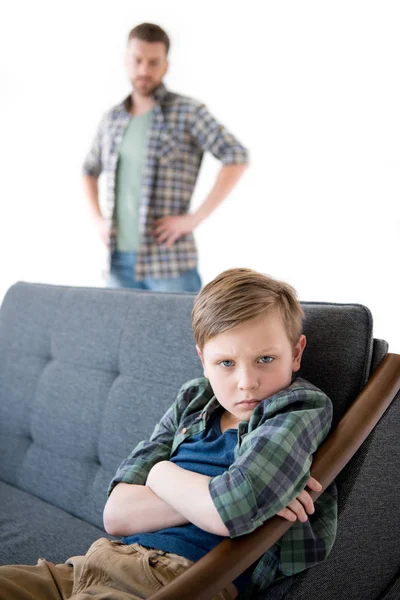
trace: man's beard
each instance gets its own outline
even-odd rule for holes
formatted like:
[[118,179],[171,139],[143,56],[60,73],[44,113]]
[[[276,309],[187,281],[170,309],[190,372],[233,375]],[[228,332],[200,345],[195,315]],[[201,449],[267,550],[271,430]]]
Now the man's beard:
[[147,97],[152,96],[154,91],[158,87],[159,83],[156,83],[151,79],[136,78],[132,83],[135,90],[141,95]]

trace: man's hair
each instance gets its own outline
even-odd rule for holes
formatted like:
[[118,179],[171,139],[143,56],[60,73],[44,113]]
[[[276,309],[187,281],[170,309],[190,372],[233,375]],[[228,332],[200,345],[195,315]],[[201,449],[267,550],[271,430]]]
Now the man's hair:
[[137,39],[151,43],[160,42],[164,44],[166,48],[166,53],[167,55],[170,47],[170,40],[166,32],[162,28],[155,24],[149,23],[142,23],[131,30],[128,35],[128,44],[131,39]]
[[293,347],[297,344],[302,333],[304,313],[293,287],[286,283],[250,269],[240,268],[226,270],[202,288],[195,300],[192,312],[192,324],[195,341],[201,350],[209,339],[244,322],[274,311],[281,317],[284,328]]

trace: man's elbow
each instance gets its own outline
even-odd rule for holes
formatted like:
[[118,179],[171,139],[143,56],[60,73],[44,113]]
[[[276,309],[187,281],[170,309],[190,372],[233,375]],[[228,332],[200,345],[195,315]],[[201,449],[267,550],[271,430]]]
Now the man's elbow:
[[250,160],[250,154],[246,147],[241,146],[235,148],[235,152],[233,156],[231,156],[233,160],[232,159],[232,163],[236,166],[238,171],[242,173],[248,168]]

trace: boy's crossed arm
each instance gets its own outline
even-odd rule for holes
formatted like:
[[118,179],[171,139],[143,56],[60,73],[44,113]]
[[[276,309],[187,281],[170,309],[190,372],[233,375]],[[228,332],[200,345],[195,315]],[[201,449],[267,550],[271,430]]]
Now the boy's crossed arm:
[[[190,522],[204,530],[222,536],[229,536],[229,531],[223,521],[212,499],[209,489],[209,483],[211,477],[186,470],[169,461],[162,461],[153,466],[149,474],[146,485],[152,489],[156,494]],[[294,501],[276,514],[294,522],[297,518],[301,521],[307,521],[307,513],[311,515],[314,511],[313,501],[305,488]],[[314,478],[310,477],[307,483],[308,488],[320,492],[321,486]]]
[[142,533],[148,533],[158,531],[167,527],[177,526],[187,524],[188,520],[174,508],[161,498],[146,485],[133,484],[120,482],[116,485],[108,499],[104,509],[103,518],[105,530],[111,535],[118,536],[125,536]]
[[[179,526],[191,522],[206,531],[224,536],[229,536],[229,532],[222,520],[212,500],[209,490],[210,477],[186,470],[169,461],[165,460],[157,463],[151,469],[145,485],[120,483],[115,487],[106,504],[104,511],[104,527],[110,535],[123,536],[157,531],[167,527]],[[276,514],[291,521],[298,519],[303,522],[307,520],[307,514],[314,513],[314,504],[305,488],[294,501]],[[310,476],[306,487],[319,492],[321,485]]]

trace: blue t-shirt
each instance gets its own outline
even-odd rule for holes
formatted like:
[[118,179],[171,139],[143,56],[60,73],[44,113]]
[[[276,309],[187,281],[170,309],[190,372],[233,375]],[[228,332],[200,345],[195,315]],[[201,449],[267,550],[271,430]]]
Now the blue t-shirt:
[[[216,410],[209,423],[208,427],[200,433],[188,438],[179,446],[170,460],[182,468],[211,477],[219,475],[226,471],[234,461],[234,452],[238,439],[238,429],[229,429],[222,433],[220,427],[221,410]],[[205,531],[193,524],[188,524],[167,528],[151,533],[143,533],[121,538],[127,544],[139,543],[143,546],[177,554],[195,562],[201,558],[222,541],[224,537]],[[250,575],[247,571],[233,582],[240,592],[247,584]]]

